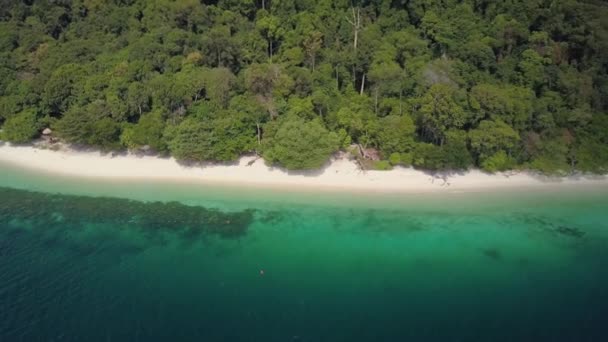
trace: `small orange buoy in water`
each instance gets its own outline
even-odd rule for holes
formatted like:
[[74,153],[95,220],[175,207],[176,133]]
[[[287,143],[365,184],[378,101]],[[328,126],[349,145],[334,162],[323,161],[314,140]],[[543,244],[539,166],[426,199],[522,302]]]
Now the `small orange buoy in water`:
[[259,273],[260,273],[261,276],[264,276],[265,272],[262,268]]

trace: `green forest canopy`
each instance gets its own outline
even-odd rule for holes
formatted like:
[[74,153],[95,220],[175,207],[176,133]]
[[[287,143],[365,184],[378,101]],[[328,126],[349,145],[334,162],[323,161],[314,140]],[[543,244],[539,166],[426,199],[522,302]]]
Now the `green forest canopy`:
[[548,173],[561,173],[576,170],[600,173],[608,172],[608,6],[602,1],[586,0],[418,0],[200,0],[26,0],[5,2],[0,11],[0,120],[2,139],[19,143],[35,139],[46,126],[67,142],[107,149],[149,149],[181,159],[227,161],[254,150],[262,154],[268,162],[296,169],[319,168],[333,152],[354,143],[379,149],[385,161],[428,169],[464,169],[474,166],[494,171],[525,167]]

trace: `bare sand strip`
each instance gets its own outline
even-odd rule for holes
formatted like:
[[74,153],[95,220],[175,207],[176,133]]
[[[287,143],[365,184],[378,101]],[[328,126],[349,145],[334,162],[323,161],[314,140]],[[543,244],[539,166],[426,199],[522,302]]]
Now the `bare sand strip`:
[[390,171],[360,171],[354,162],[344,158],[335,158],[324,168],[318,171],[292,172],[279,168],[266,166],[262,158],[254,161],[255,157],[244,157],[232,165],[199,165],[189,166],[180,164],[173,159],[127,154],[114,156],[91,151],[83,152],[64,147],[58,151],[47,150],[29,146],[13,146],[6,144],[0,146],[0,161],[28,169],[64,175],[122,180],[156,180],[192,183],[227,184],[235,186],[265,187],[310,190],[334,190],[413,193],[438,192],[470,192],[558,187],[567,185],[584,186],[608,186],[608,177],[603,176],[583,175],[564,177],[547,177],[527,172],[490,174],[475,170],[462,173],[440,174],[435,175],[410,168],[398,167]]

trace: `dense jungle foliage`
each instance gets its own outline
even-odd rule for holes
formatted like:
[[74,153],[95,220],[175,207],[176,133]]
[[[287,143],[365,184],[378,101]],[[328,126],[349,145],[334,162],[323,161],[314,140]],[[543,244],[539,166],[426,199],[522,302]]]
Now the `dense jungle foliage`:
[[256,150],[270,163],[293,169],[320,168],[334,152],[355,144],[379,150],[383,161],[376,163],[381,169],[398,164],[433,170],[479,167],[488,171],[527,168],[549,173],[566,173],[576,170],[600,173],[608,172],[608,5],[604,1],[546,0],[280,0],[16,0],[0,2],[0,120],[2,139],[22,144],[38,137],[46,126],[65,142],[105,149],[143,149],[190,161],[229,161]]

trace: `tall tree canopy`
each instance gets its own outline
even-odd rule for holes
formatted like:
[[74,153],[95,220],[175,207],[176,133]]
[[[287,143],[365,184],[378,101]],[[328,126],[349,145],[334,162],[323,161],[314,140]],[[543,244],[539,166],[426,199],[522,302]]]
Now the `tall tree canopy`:
[[0,20],[0,139],[22,144],[36,138],[49,126],[65,141],[108,149],[148,149],[186,160],[233,160],[243,153],[258,151],[271,163],[293,168],[320,167],[336,149],[352,143],[379,150],[382,158],[429,169],[481,167],[489,171],[526,167],[549,173],[578,171],[608,172],[608,31],[606,2],[578,0],[535,1],[423,0],[332,1],[324,0],[256,1],[138,0],[109,1],[57,0],[3,1]]

